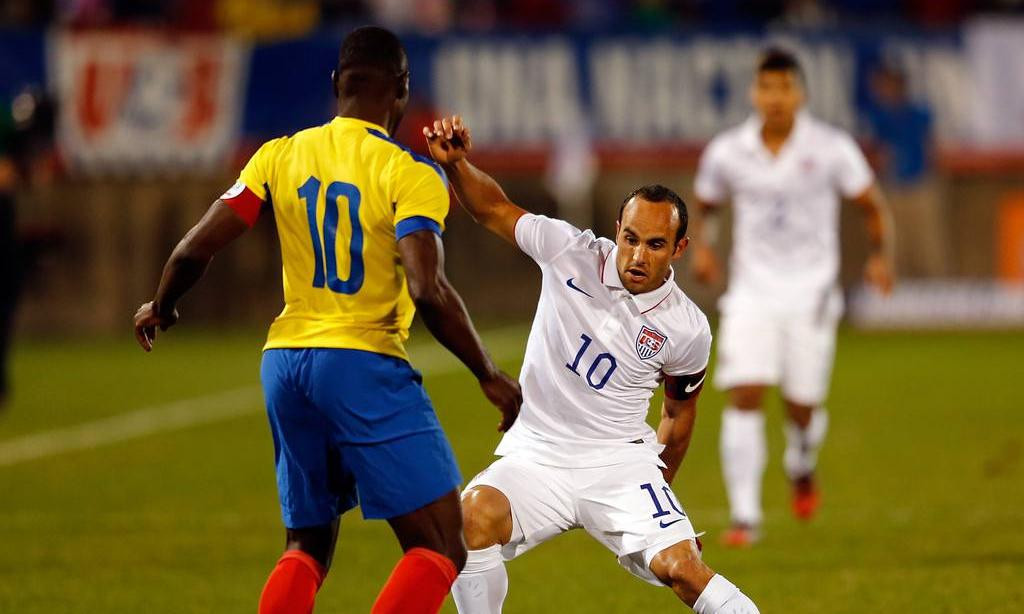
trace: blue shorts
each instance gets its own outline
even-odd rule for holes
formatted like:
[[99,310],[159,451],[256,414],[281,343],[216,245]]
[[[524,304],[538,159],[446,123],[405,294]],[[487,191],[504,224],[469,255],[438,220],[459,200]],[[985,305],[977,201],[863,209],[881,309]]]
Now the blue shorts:
[[284,525],[289,529],[326,525],[349,509],[361,504],[364,518],[392,518],[419,509],[458,487],[461,479],[454,456],[423,386],[421,375],[403,359],[370,352],[344,349],[308,348],[265,350],[260,371],[274,444],[278,487]]

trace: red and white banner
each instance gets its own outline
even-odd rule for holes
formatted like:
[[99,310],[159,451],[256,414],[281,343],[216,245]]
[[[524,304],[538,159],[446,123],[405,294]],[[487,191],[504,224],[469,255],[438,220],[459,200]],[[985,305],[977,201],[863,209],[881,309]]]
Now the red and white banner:
[[71,168],[88,172],[140,172],[182,169],[216,169],[228,159],[236,142],[242,114],[244,90],[248,71],[248,46],[221,36],[202,34],[175,34],[146,31],[102,31],[98,32],[57,32],[51,40],[51,79],[61,102],[58,130],[58,142]]

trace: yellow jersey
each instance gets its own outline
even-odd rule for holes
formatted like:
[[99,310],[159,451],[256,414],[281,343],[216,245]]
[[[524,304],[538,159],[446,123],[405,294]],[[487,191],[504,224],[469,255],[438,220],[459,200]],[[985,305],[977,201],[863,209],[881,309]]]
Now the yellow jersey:
[[222,199],[246,190],[273,208],[280,242],[283,270],[284,308],[270,328],[265,348],[348,348],[407,358],[404,346],[415,311],[397,249],[398,238],[423,228],[441,234],[449,206],[447,181],[441,168],[428,158],[416,154],[392,140],[381,126],[354,118],[335,117],[330,123],[266,142],[242,169],[237,183]]

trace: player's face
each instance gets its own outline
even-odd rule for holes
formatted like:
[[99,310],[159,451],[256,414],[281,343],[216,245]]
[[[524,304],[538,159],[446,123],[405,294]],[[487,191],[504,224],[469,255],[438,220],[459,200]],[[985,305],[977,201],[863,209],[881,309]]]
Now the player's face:
[[751,92],[752,102],[759,115],[767,126],[788,126],[792,123],[797,112],[804,102],[804,93],[800,78],[796,72],[791,70],[758,71]]
[[680,222],[676,207],[666,202],[652,203],[638,196],[630,200],[624,208],[621,219],[617,224],[616,242],[618,247],[616,266],[621,282],[630,293],[641,294],[658,288],[667,279],[672,261],[682,256],[688,242],[685,237],[676,242],[675,237]]

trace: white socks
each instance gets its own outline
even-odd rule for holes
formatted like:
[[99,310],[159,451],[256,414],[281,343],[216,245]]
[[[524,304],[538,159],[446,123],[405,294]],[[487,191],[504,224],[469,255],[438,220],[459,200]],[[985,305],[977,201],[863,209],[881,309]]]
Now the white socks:
[[735,586],[721,575],[715,574],[698,598],[693,607],[694,611],[698,614],[759,614],[759,610],[754,603]]
[[828,425],[828,412],[823,408],[815,408],[812,413],[811,419],[806,429],[801,429],[789,419],[785,427],[786,449],[784,455],[784,466],[788,477],[792,480],[804,477],[812,473],[815,469],[819,450],[825,438]]
[[756,527],[762,521],[761,496],[762,480],[767,460],[765,430],[765,419],[762,411],[739,410],[728,406],[723,412],[720,442],[721,461],[730,507],[732,521]]
[[508,587],[508,579],[501,553],[501,545],[495,545],[488,548],[469,551],[466,564],[452,586],[451,593],[460,614],[500,614]]

